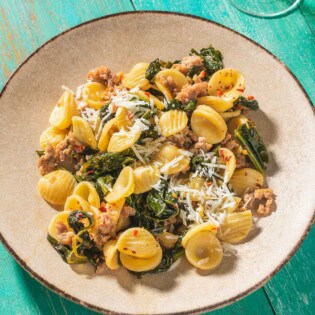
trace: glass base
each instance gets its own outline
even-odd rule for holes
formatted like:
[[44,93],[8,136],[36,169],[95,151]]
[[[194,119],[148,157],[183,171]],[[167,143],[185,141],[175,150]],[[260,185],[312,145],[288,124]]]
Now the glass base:
[[264,18],[270,18],[282,16],[288,14],[293,11],[301,4],[303,0],[230,0],[231,4],[239,10],[249,15]]

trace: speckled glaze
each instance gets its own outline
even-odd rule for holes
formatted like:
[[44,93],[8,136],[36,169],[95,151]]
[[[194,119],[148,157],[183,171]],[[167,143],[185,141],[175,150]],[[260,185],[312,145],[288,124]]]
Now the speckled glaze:
[[[142,12],[115,15],[96,20],[75,28],[50,41],[31,56],[16,72],[2,91],[0,101],[0,114],[2,127],[0,131],[0,188],[0,239],[21,265],[33,276],[45,285],[61,295],[83,305],[104,313],[151,314],[198,313],[224,306],[241,298],[263,285],[292,256],[306,236],[313,221],[315,205],[315,171],[313,166],[315,121],[310,102],[297,80],[279,60],[255,43],[236,33],[212,22],[183,15],[158,12]],[[275,190],[277,209],[270,217],[259,219],[247,242],[237,246],[238,252],[237,257],[225,257],[221,266],[211,274],[203,274],[190,267],[184,259],[172,270],[163,274],[144,276],[140,281],[124,270],[95,276],[93,268],[86,265],[71,266],[64,264],[46,240],[47,226],[55,212],[37,193],[38,172],[36,168],[38,140],[42,130],[48,126],[49,113],[62,92],[61,84],[73,88],[85,81],[87,70],[105,64],[114,70],[128,70],[134,63],[142,61],[148,62],[158,57],[167,60],[177,59],[187,54],[191,47],[202,48],[210,43],[223,52],[226,67],[238,68],[245,76],[248,93],[256,96],[262,109],[253,116],[270,152],[271,162],[268,171],[268,184]]]

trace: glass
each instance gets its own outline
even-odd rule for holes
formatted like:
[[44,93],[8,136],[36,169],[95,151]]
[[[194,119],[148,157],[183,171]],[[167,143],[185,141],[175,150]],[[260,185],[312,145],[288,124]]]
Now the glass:
[[266,18],[270,18],[282,16],[287,14],[293,11],[301,4],[303,0],[230,0],[231,4],[239,10],[249,15]]

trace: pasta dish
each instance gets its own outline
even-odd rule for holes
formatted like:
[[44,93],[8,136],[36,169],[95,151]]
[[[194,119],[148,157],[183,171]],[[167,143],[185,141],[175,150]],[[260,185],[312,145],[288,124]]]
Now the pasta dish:
[[66,263],[71,264],[90,262],[101,272],[105,268],[113,270],[123,267],[137,275],[147,272],[156,273],[166,271],[181,257],[186,257],[190,264],[199,269],[212,270],[219,266],[224,256],[236,252],[236,244],[244,242],[254,226],[253,216],[263,216],[271,213],[274,192],[264,184],[268,157],[266,147],[253,121],[246,115],[251,111],[259,110],[258,102],[252,95],[245,95],[245,81],[241,72],[232,68],[224,68],[222,53],[211,46],[199,51],[192,49],[189,55],[173,62],[157,59],[149,63],[141,62],[133,66],[128,73],[115,73],[105,66],[88,71],[87,82],[73,91],[66,87],[61,97],[51,112],[49,120],[50,127],[41,133],[38,166],[41,176],[38,185],[39,193],[47,202],[62,209],[55,214],[48,226],[48,241]]

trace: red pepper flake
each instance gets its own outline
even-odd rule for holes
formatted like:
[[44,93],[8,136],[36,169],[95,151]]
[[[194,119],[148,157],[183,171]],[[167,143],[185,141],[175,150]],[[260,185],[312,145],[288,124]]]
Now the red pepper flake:
[[89,175],[94,173],[95,171],[96,170],[92,170],[88,172],[85,174]]
[[133,254],[136,254],[136,251],[132,251]]
[[123,250],[128,250],[128,248],[123,248]]
[[148,97],[150,97],[150,93],[148,92],[144,92],[144,94]]
[[107,212],[107,211],[106,207],[102,206],[98,209],[102,212]]
[[246,90],[242,89],[235,89],[240,92],[244,92]]
[[134,230],[133,233],[134,236],[137,236],[139,232],[138,230]]
[[219,88],[217,91],[217,96],[222,96],[223,94],[223,93]]
[[254,100],[256,98],[253,96],[248,96],[248,100]]

